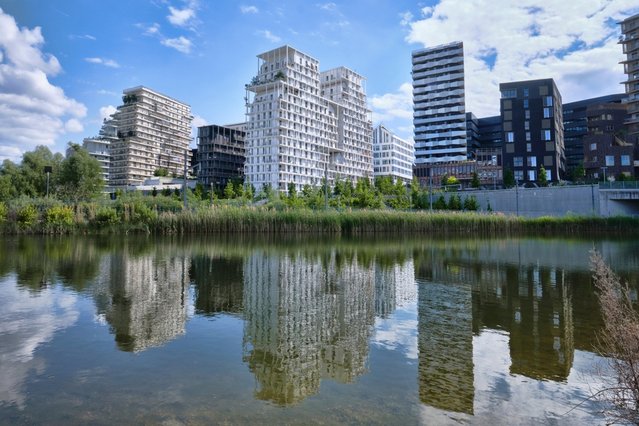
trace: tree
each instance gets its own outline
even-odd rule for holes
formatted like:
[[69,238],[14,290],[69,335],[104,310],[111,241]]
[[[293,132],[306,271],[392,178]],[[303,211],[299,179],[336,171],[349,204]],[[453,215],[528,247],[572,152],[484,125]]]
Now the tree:
[[73,143],[69,143],[70,155],[60,164],[60,170],[57,181],[59,186],[58,191],[62,197],[77,202],[83,200],[89,200],[98,196],[102,191],[104,187],[104,182],[101,165],[96,159],[89,154],[87,150],[78,145]]
[[439,195],[439,196],[433,204],[433,208],[437,210],[443,210],[447,209],[447,204],[444,196],[443,195]]
[[461,210],[462,206],[461,200],[459,196],[455,194],[453,194],[449,197],[448,204],[448,209],[451,210]]
[[512,188],[515,184],[514,174],[512,170],[508,168],[504,168],[503,180],[504,186],[507,188]]
[[420,187],[418,179],[414,177],[411,182],[410,188],[411,194],[411,201],[413,208],[420,208]]
[[157,188],[154,186],[151,193],[152,197],[156,197],[158,194]]
[[394,185],[391,176],[378,176],[375,180],[375,188],[383,195],[391,195],[393,192],[393,187]]
[[167,177],[169,173],[167,169],[165,168],[157,168],[154,172],[154,176],[159,177]]
[[474,172],[473,171],[471,184],[472,188],[479,188],[481,183],[477,172]]
[[44,166],[51,166],[53,171],[49,177],[49,188],[50,193],[55,192],[55,184],[60,170],[60,166],[64,158],[60,153],[53,154],[46,146],[39,146],[30,152],[26,152],[23,156],[22,162],[19,167],[19,177],[14,184],[20,195],[24,194],[33,197],[42,196],[46,195],[47,189],[47,176],[44,170]]
[[469,196],[464,199],[463,205],[463,209],[469,211],[474,211],[478,210],[479,206],[479,205],[475,196]]
[[539,170],[538,178],[538,182],[540,186],[544,187],[548,186],[548,182],[546,172],[546,170],[543,165],[542,165]]
[[585,171],[584,166],[582,161],[580,164],[571,171],[571,176],[572,180],[576,182],[582,182],[585,176]]
[[234,186],[232,182],[232,181],[229,180],[224,190],[224,195],[226,199],[233,199],[235,196]]
[[624,423],[639,424],[639,315],[633,304],[630,288],[626,282],[622,284],[619,278],[604,261],[600,254],[593,250],[590,259],[594,282],[597,289],[603,321],[603,328],[599,335],[598,351],[607,361],[615,378],[605,380],[601,388],[593,395],[598,399],[603,401],[611,407],[605,412],[613,423]]

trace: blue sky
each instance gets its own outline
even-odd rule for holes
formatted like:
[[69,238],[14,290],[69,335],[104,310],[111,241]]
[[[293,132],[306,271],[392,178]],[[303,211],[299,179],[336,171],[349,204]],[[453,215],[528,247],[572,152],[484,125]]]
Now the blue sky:
[[120,104],[123,89],[143,84],[191,105],[196,124],[225,124],[244,120],[244,86],[256,72],[257,54],[287,43],[319,59],[322,70],[343,64],[367,77],[367,90],[375,123],[381,121],[403,137],[411,138],[410,53],[419,47],[461,40],[465,42],[467,109],[479,116],[498,114],[498,82],[536,78],[555,77],[565,102],[622,91],[621,47],[616,43],[619,33],[616,21],[639,11],[636,3],[625,0],[536,1],[482,0],[440,0],[420,3],[400,0],[316,2],[283,0],[277,1],[132,0],[0,0],[0,158],[19,160],[22,153],[44,143],[56,151],[63,151],[67,141],[81,142],[82,138],[97,134],[103,116]]

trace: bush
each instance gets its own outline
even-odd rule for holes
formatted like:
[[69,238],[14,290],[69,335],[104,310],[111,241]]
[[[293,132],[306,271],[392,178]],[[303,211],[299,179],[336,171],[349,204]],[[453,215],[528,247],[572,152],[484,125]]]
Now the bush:
[[448,204],[448,209],[451,210],[461,210],[462,206],[460,197],[454,194],[449,197]]
[[469,196],[464,199],[463,208],[468,211],[474,211],[478,210],[479,206],[477,200],[475,196]]
[[38,219],[38,211],[34,205],[30,204],[24,206],[17,211],[16,219],[20,227],[25,228],[31,227],[37,223]]
[[71,207],[65,206],[53,206],[46,211],[45,216],[45,222],[47,230],[54,232],[62,232],[71,228],[74,223],[74,213]]
[[2,202],[0,202],[0,224],[4,223],[7,219],[8,209],[6,205]]
[[118,216],[117,212],[114,208],[110,207],[102,207],[97,213],[95,218],[95,222],[100,226],[109,226],[117,224],[120,220]]

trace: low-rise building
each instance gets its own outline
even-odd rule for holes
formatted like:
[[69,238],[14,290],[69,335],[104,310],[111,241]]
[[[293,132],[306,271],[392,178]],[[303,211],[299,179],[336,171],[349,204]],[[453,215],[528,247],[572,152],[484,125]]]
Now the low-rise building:
[[406,183],[410,182],[413,176],[414,152],[414,145],[413,143],[400,138],[385,127],[384,125],[380,124],[373,131],[373,171],[374,177],[389,176],[395,181],[400,180]]

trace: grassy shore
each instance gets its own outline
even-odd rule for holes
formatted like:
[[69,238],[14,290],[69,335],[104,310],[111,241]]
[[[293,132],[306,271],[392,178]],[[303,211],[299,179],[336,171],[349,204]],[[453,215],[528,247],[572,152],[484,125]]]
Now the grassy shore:
[[54,203],[50,205],[34,207],[31,203],[9,209],[5,206],[0,207],[0,234],[105,234],[144,233],[160,235],[167,234],[202,234],[225,233],[270,234],[329,234],[333,235],[390,234],[508,236],[530,235],[539,236],[639,236],[639,218],[629,217],[617,217],[607,218],[574,216],[529,218],[490,213],[435,211],[363,210],[349,209],[343,210],[277,209],[267,206],[209,206],[192,210],[182,210],[175,206],[162,206],[123,202],[118,204],[109,205],[86,203],[70,206]]

